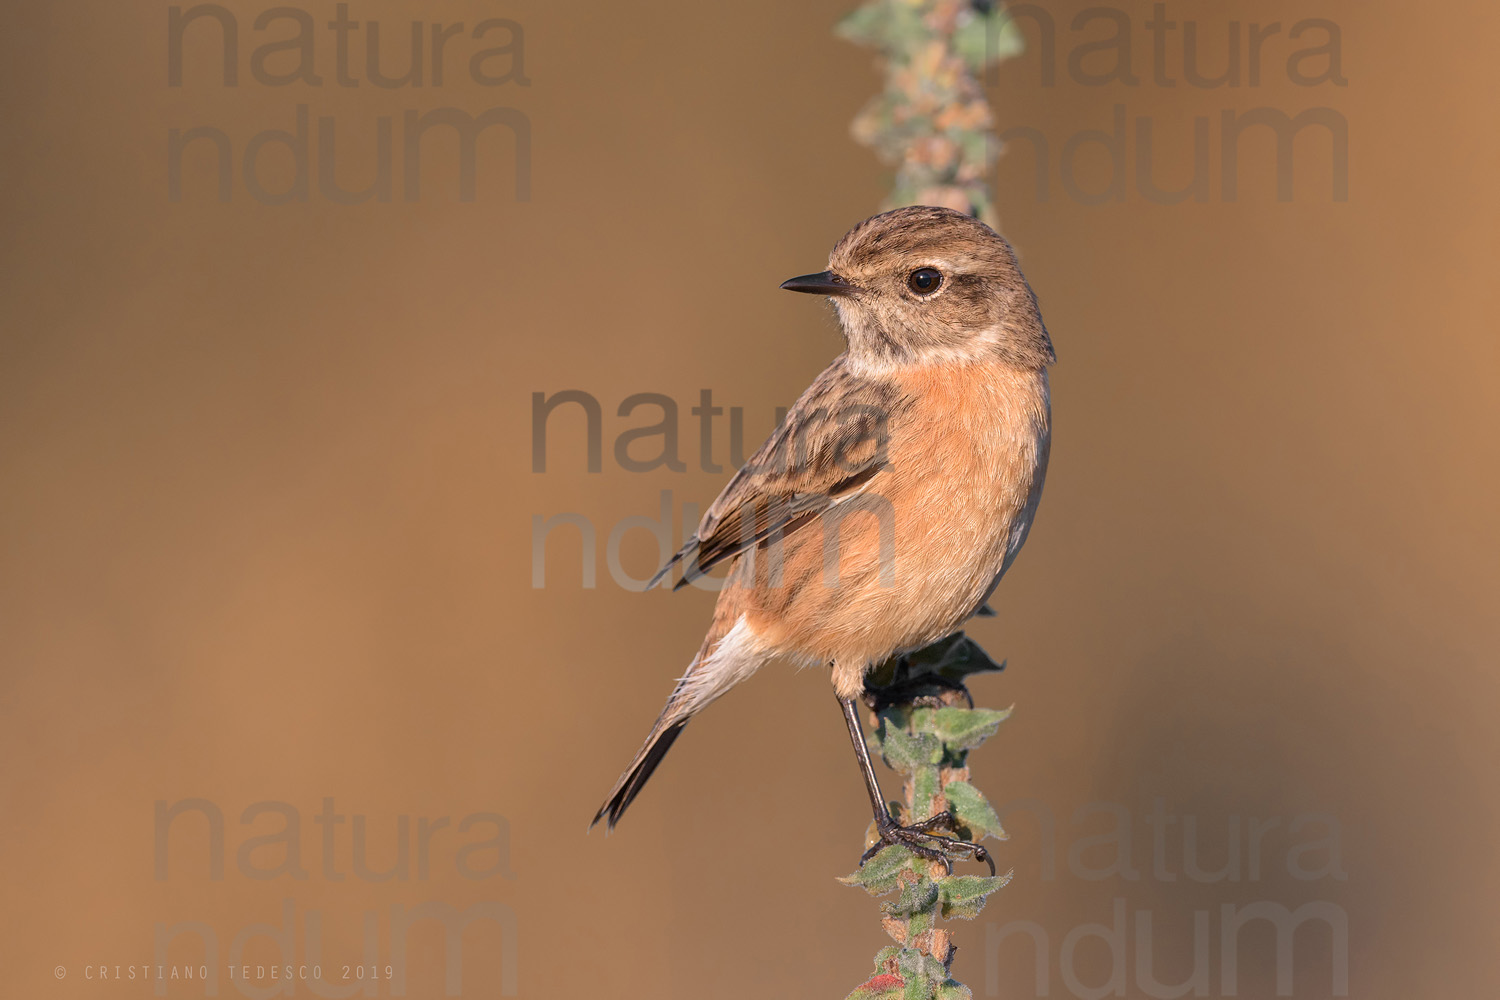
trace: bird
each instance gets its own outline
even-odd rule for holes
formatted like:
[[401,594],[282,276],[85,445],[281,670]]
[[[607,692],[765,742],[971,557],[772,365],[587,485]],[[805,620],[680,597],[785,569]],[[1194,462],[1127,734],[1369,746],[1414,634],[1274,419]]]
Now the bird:
[[592,820],[613,830],[692,717],[774,659],[828,668],[874,811],[877,845],[900,843],[925,857],[965,856],[994,863],[980,846],[935,833],[951,816],[903,827],[891,816],[873,769],[854,704],[872,667],[950,635],[981,612],[1028,537],[1039,503],[1051,448],[1051,404],[1047,370],[1057,359],[1037,301],[1009,243],[981,220],[948,208],[914,205],[878,214],[854,226],[833,247],[826,270],[788,279],[780,288],[829,298],[835,307],[846,347],[800,396],[768,439],[731,478],[685,544],[647,585],[648,590],[681,566],[677,589],[719,566],[727,569],[707,634],[641,747]]

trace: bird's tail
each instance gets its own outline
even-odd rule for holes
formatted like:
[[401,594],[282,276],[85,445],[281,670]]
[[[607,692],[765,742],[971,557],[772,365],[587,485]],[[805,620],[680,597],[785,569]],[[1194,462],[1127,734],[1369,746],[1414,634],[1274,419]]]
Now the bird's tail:
[[741,616],[732,622],[721,620],[726,616],[716,615],[715,623],[699,652],[669,698],[661,714],[632,762],[616,783],[590,824],[590,829],[603,818],[611,831],[655,770],[690,718],[735,685],[749,677],[768,657]]

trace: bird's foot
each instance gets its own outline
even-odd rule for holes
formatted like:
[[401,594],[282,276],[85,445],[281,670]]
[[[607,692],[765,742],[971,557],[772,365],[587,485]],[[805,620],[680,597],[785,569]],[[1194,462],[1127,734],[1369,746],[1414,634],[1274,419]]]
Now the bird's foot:
[[863,854],[860,860],[861,866],[886,845],[899,844],[918,856],[930,860],[943,862],[949,875],[952,873],[952,861],[954,857],[965,857],[986,863],[992,876],[996,873],[994,860],[987,850],[979,844],[933,833],[937,829],[953,830],[956,822],[950,812],[944,811],[911,826],[901,826],[887,815],[877,821],[878,842]]

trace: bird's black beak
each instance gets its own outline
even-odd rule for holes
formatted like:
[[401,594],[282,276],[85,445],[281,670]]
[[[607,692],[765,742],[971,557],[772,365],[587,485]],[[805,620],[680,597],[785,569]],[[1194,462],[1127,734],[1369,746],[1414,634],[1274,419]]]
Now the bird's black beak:
[[834,296],[850,296],[861,290],[852,285],[843,278],[831,271],[825,271],[796,277],[784,281],[779,287],[786,290],[814,294]]

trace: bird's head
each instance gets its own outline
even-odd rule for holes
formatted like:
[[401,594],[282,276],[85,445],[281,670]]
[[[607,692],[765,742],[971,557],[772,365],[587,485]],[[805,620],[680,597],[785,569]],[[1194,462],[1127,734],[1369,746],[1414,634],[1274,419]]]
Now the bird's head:
[[979,220],[946,208],[917,206],[881,213],[855,226],[838,242],[829,258],[829,270],[787,280],[781,288],[830,296],[836,305],[852,361],[867,368],[975,360],[1000,360],[1019,368],[1041,369],[1056,359],[1034,295],[1020,270],[1010,244]]

